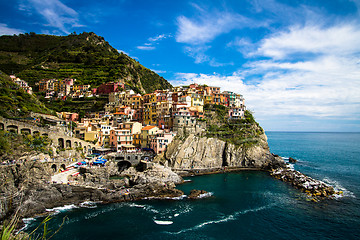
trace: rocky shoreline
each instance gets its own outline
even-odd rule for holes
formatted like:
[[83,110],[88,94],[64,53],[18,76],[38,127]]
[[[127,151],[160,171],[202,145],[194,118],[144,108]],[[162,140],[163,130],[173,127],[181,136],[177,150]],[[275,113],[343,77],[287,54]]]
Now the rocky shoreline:
[[[185,171],[177,171],[173,172],[170,168],[162,166],[158,164],[155,164],[144,172],[139,172],[133,168],[128,169],[122,173],[123,178],[110,180],[106,174],[109,173],[107,168],[99,169],[82,169],[82,173],[77,181],[79,185],[53,184],[46,180],[49,175],[36,181],[34,180],[40,176],[32,172],[30,179],[25,179],[30,176],[16,176],[22,178],[23,182],[28,184],[25,190],[23,185],[17,195],[13,195],[8,204],[4,203],[4,198],[1,202],[1,208],[2,218],[10,217],[19,207],[18,215],[23,218],[27,218],[45,214],[52,214],[46,210],[67,205],[79,205],[86,201],[99,202],[103,204],[119,202],[133,201],[145,199],[179,199],[184,197],[184,193],[176,188],[176,184],[184,183],[181,176],[191,176],[249,170],[261,170],[252,168],[230,168],[208,169]],[[312,201],[316,202],[320,200],[334,196],[334,194],[341,194],[341,192],[336,192],[334,188],[320,181],[307,176],[297,171],[284,167],[279,167],[269,171],[270,175],[275,178],[289,183],[294,187],[300,190],[310,196]],[[193,190],[187,198],[192,199],[212,196],[204,190]],[[40,163],[34,163],[31,168],[46,172],[42,167]],[[15,166],[9,166],[11,174],[18,173],[20,169],[14,170]]]
[[[171,145],[163,156],[157,159],[147,170],[138,170],[132,167],[120,173],[116,162],[108,161],[105,167],[99,168],[82,168],[76,176],[69,176],[69,185],[51,183],[51,176],[55,174],[49,164],[36,161],[29,161],[19,164],[0,167],[0,176],[3,183],[0,187],[0,220],[11,217],[18,210],[19,217],[31,217],[44,213],[48,209],[73,204],[78,205],[86,201],[109,203],[115,202],[134,201],[144,199],[162,199],[181,198],[185,194],[176,188],[176,184],[183,183],[182,177],[211,174],[218,174],[237,171],[267,171],[273,177],[289,183],[307,194],[315,201],[331,197],[338,193],[332,187],[320,181],[311,178],[297,171],[289,169],[281,157],[271,154],[267,145],[265,134],[259,143],[251,148],[243,148],[228,144],[217,139],[190,135],[184,142],[178,141]],[[196,198],[200,196],[209,196],[205,192],[198,190],[193,192],[189,199]]]
[[333,187],[319,180],[314,179],[298,171],[288,168],[278,168],[270,171],[271,176],[282,181],[290,183],[293,187],[300,190],[305,193],[310,197],[312,201],[316,202],[323,199],[330,198],[336,195],[342,195],[341,191],[337,192]]

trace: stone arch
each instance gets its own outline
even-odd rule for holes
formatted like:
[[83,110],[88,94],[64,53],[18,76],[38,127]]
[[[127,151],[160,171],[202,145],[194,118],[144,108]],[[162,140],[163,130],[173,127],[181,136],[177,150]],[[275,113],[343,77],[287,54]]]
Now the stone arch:
[[47,137],[49,137],[48,133],[43,133],[42,136]]
[[79,147],[82,147],[82,143],[80,141],[79,143]]
[[15,133],[18,133],[18,126],[14,125],[8,125],[7,127],[7,131]]
[[51,167],[51,168],[53,171],[54,172],[58,171],[57,170],[57,168],[56,164],[53,164]]
[[78,147],[78,142],[75,141],[74,144],[75,147]]
[[64,170],[66,170],[66,165],[65,164],[61,164],[60,168]]
[[66,140],[66,148],[71,148],[72,147],[71,140]]
[[40,132],[38,131],[33,131],[33,135],[35,136],[39,136],[40,134]]
[[58,141],[58,147],[60,148],[64,148],[65,144],[64,146],[64,139],[63,138],[59,138]]
[[20,130],[21,134],[27,135],[31,135],[31,129],[27,128],[23,128]]
[[5,130],[5,125],[2,123],[0,123],[0,130]]
[[121,172],[131,167],[131,163],[128,161],[120,161],[120,163],[119,161],[117,165],[118,167],[118,171]]

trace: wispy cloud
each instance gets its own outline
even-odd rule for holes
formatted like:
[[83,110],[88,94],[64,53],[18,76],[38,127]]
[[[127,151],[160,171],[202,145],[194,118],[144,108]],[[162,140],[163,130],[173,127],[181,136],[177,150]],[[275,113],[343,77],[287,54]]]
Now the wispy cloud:
[[205,53],[211,47],[209,46],[204,46],[198,45],[194,46],[188,46],[184,47],[185,53],[189,56],[195,59],[195,63],[206,63],[213,67],[220,67],[235,64],[232,62],[222,63],[217,61],[214,57],[211,57]]
[[158,74],[164,73],[168,72],[164,70],[159,70],[151,69],[152,71]]
[[23,33],[24,31],[20,29],[12,28],[8,27],[7,24],[0,23],[0,35],[10,35]]
[[155,46],[159,44],[159,42],[167,38],[171,37],[171,35],[169,34],[160,34],[153,37],[148,38],[148,41],[150,41],[145,43],[141,46],[137,46],[136,48],[140,50],[147,50],[147,51],[151,50],[155,50],[156,48]]
[[236,39],[232,41],[227,44],[227,47],[234,47],[245,56],[246,56],[250,55],[248,54],[255,51],[256,50],[256,46],[250,39],[242,37],[236,37]]
[[171,37],[171,35],[169,34],[162,34],[158,35],[154,37],[150,37],[148,40],[151,42],[156,42],[160,41],[169,37]]
[[211,66],[222,66],[231,64],[233,63],[220,63],[213,57],[208,56],[206,52],[210,47],[213,40],[219,36],[230,32],[235,29],[241,29],[247,27],[257,27],[262,26],[267,23],[261,23],[250,19],[240,14],[227,11],[226,10],[222,11],[217,10],[213,11],[207,11],[195,4],[192,4],[198,13],[194,17],[190,18],[182,15],[177,18],[177,32],[175,38],[178,43],[186,44],[184,50],[186,54],[195,59],[195,63],[207,63]]
[[211,12],[207,13],[203,13],[200,17],[192,19],[184,16],[178,16],[177,21],[178,28],[176,36],[176,41],[181,43],[194,44],[203,44],[208,43],[221,34],[230,32],[231,30],[249,25],[250,20],[243,16],[239,14],[227,12]]
[[64,4],[59,0],[45,0],[47,1],[39,0],[29,0],[25,3],[19,4],[19,10],[30,12],[33,10],[44,18],[46,22],[44,25],[45,26],[54,28],[64,33],[69,34],[72,28],[84,26],[79,23],[79,17],[77,12],[73,9],[69,7]]
[[140,50],[145,50],[148,51],[153,50],[156,48],[153,46],[137,46],[136,48]]

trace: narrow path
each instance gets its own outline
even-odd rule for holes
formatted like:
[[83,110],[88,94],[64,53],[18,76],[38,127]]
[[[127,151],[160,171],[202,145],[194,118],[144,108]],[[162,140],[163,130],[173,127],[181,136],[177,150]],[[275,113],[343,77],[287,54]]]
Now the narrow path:
[[51,181],[53,182],[66,184],[68,181],[68,176],[70,176],[70,175],[75,173],[78,172],[78,169],[71,169],[71,170],[56,174],[51,177]]

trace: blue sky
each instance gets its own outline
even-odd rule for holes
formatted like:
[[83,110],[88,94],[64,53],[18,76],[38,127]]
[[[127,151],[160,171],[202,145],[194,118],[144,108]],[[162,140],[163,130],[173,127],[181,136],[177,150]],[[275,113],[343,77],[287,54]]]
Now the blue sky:
[[105,38],[112,46],[136,59],[145,66],[155,71],[174,85],[188,84],[193,82],[217,86],[243,94],[248,108],[253,111],[258,122],[268,131],[360,131],[360,0],[247,0],[197,1],[175,0],[169,1],[105,0],[101,1],[87,0],[0,0],[0,35],[8,35],[31,32],[60,35],[66,35],[73,32],[91,31]]

